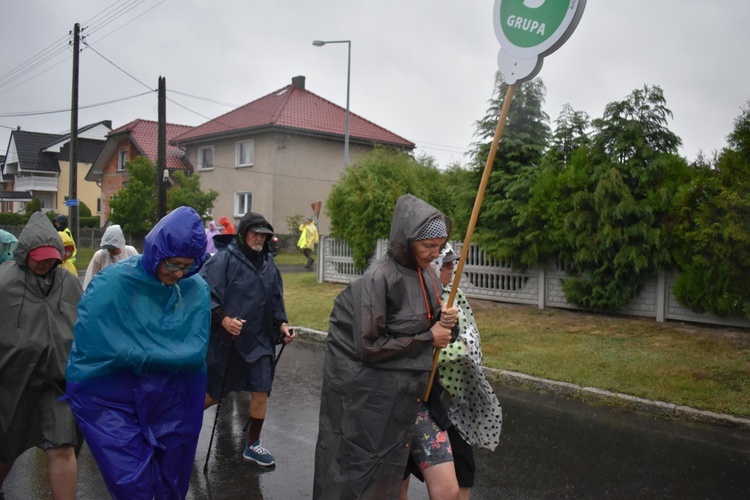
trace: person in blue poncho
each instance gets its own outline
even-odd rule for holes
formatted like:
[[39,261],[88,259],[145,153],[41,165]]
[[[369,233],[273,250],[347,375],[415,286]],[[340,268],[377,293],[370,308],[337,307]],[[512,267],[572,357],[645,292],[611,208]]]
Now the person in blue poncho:
[[73,343],[67,366],[67,398],[83,434],[98,464],[111,495],[117,499],[162,499],[185,498],[202,421],[206,378],[206,356],[211,320],[209,289],[203,279],[196,275],[204,262],[206,240],[201,219],[193,209],[181,206],[159,221],[145,239],[143,253],[104,269],[94,277],[80,301]]

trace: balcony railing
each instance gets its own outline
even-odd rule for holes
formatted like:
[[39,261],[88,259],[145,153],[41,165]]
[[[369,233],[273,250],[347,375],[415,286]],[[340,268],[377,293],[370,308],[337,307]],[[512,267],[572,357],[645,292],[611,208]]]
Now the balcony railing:
[[14,184],[14,191],[47,191],[56,192],[58,189],[58,177],[52,176],[26,175],[26,176],[17,177]]

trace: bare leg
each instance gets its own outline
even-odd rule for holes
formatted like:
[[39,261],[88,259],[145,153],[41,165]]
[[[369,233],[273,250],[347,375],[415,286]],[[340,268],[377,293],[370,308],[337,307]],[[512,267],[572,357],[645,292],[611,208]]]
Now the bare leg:
[[411,476],[409,475],[403,480],[399,497],[399,500],[408,500],[408,490],[410,482],[410,478]]
[[58,500],[75,500],[77,484],[77,461],[73,446],[62,446],[46,450],[48,459],[49,479],[53,499]]
[[459,490],[459,499],[462,500],[469,500],[470,498],[471,492],[471,488],[467,487],[460,487]]
[[454,465],[452,461],[431,466],[424,469],[422,471],[428,489],[428,493],[431,500],[457,500],[459,497],[459,489],[456,477]]

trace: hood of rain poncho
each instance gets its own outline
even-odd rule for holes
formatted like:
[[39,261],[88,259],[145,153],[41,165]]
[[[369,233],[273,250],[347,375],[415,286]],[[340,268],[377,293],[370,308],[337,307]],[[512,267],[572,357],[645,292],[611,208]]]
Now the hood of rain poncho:
[[18,241],[17,239],[13,234],[1,229],[0,230],[0,264],[6,261],[9,261],[13,259],[13,253]]
[[0,265],[0,288],[2,292],[0,303],[0,395],[0,428],[5,428],[12,418],[22,394],[27,387],[64,387],[65,368],[73,336],[73,328],[77,315],[76,309],[81,293],[79,280],[57,265],[47,274],[50,284],[46,291],[41,289],[38,283],[40,279],[26,265],[26,257],[31,250],[43,246],[53,246],[62,253],[62,242],[52,224],[44,214],[38,212],[33,214],[19,237],[13,260]]
[[160,220],[147,235],[144,241],[143,253],[141,262],[144,269],[151,275],[156,277],[156,270],[163,259],[177,257],[193,258],[197,267],[194,271],[186,274],[183,278],[196,274],[209,256],[205,253],[206,237],[203,227],[202,221],[194,209],[184,206],[176,209]]
[[[245,242],[245,236],[248,230],[253,227],[265,227],[273,233],[274,230],[271,224],[260,214],[252,212],[247,212],[240,221],[236,237],[237,243],[240,248],[248,248]],[[268,234],[267,235],[261,253],[270,251],[269,247],[269,243],[273,234]]]
[[41,246],[53,246],[58,249],[61,255],[64,255],[64,247],[57,231],[46,216],[40,212],[36,212],[31,216],[20,237],[16,248],[14,252],[14,261],[25,268],[28,254],[31,250]]
[[61,231],[63,231],[68,228],[68,220],[66,216],[64,215],[56,215],[58,216],[54,217],[53,222],[57,222],[61,226],[59,228],[55,225],[56,230]]
[[[321,401],[318,439],[316,449],[313,498],[398,498],[409,453],[409,446],[422,396],[432,367],[433,336],[429,329],[437,319],[440,308],[439,295],[429,269],[418,269],[412,245],[423,226],[433,219],[442,218],[450,232],[451,222],[433,206],[411,195],[403,195],[397,202],[391,227],[388,254],[371,264],[362,277],[352,281],[335,300],[329,323]],[[422,291],[419,272],[429,285]],[[428,302],[432,317],[428,313]]]
[[[59,235],[63,244],[63,247],[73,246],[73,252],[70,256],[75,255],[76,251],[76,246],[74,241],[70,235],[66,232],[62,231],[58,231],[58,235]],[[65,251],[61,254],[63,257],[63,261],[60,265],[64,268],[77,276],[77,270],[74,265],[70,258],[65,259]]]
[[451,233],[452,224],[450,219],[422,200],[410,194],[406,194],[400,197],[395,207],[389,239],[388,254],[405,267],[412,269],[417,269],[417,264],[412,249],[413,244],[421,228],[431,220],[437,218],[443,218],[447,231],[447,235]]
[[117,248],[123,249],[126,245],[126,240],[120,225],[115,224],[108,227],[105,231],[102,237],[100,244],[100,248],[104,248],[106,246],[113,246]]
[[116,498],[185,498],[202,421],[205,392],[206,353],[210,328],[210,295],[205,281],[200,276],[186,276],[170,287],[155,279],[155,268],[163,259],[176,256],[193,258],[201,265],[205,243],[201,219],[194,210],[182,207],[165,216],[146,237],[143,256],[135,255],[115,265],[108,266],[94,276],[79,304],[74,343],[68,360],[66,397],[112,496]]
[[236,230],[234,224],[225,216],[221,216],[218,221],[222,228],[222,234],[235,234]]

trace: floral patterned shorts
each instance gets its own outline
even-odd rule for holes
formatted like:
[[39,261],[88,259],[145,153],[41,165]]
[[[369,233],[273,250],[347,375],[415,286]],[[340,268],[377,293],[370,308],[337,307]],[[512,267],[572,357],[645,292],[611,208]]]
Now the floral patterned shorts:
[[447,431],[441,430],[433,420],[427,408],[423,407],[418,413],[417,417],[415,433],[412,439],[411,446],[411,454],[419,469],[423,470],[431,466],[453,461],[452,451],[450,442]]

